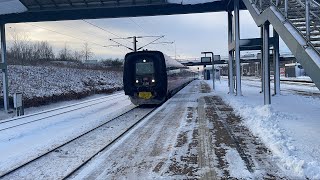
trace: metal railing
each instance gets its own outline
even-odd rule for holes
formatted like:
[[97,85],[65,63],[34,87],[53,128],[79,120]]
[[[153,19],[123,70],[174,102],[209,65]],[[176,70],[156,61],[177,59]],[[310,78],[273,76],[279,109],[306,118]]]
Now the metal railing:
[[316,50],[320,53],[320,0],[252,0],[252,4],[255,4],[256,8],[262,13],[263,11],[271,6],[276,6],[286,19],[290,21],[290,22],[311,45],[316,45],[313,43],[317,43]]

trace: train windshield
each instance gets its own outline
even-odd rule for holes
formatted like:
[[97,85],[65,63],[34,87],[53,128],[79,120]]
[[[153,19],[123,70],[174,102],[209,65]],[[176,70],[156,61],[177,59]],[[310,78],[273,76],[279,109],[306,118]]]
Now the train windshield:
[[136,63],[136,73],[137,75],[152,74],[154,73],[154,66],[153,62],[140,62],[142,63],[138,62],[140,63]]

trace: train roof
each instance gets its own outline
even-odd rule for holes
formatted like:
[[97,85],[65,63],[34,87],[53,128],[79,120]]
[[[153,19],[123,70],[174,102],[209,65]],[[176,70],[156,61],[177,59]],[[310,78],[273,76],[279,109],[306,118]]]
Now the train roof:
[[173,68],[185,68],[185,66],[179,62],[164,54],[163,54],[165,58],[166,67],[170,69]]

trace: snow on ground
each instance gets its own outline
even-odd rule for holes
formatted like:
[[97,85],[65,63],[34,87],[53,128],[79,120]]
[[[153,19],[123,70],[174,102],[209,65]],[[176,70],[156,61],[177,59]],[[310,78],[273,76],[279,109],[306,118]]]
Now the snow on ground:
[[168,0],[166,1],[170,3],[181,4],[200,4],[212,2],[216,1],[218,0]]
[[113,88],[122,87],[122,72],[108,71],[70,68],[50,66],[26,66],[14,65],[8,67],[9,91],[11,95],[16,92],[23,92],[25,98],[31,99],[35,97],[43,97],[55,95],[60,95],[65,93],[72,92],[79,93],[87,90],[88,91],[94,89],[98,91],[100,90]]
[[0,15],[6,14],[19,13],[27,11],[27,8],[18,0],[0,0]]
[[[59,110],[55,113],[60,113],[60,115],[50,117],[40,121],[0,132],[0,174],[14,167],[24,163],[33,158],[48,151],[73,138],[115,117],[133,108],[134,108],[127,96],[122,94],[114,98],[111,96],[101,103],[94,106],[67,113],[61,113],[66,109]],[[32,120],[40,118],[45,115],[28,116],[27,119]]]
[[[257,136],[261,138],[268,148],[272,151],[274,158],[279,160],[282,168],[290,171],[296,176],[303,178],[320,179],[320,130],[320,110],[319,112],[320,102],[318,98],[297,95],[293,92],[282,92],[282,95],[272,96],[272,106],[263,106],[263,94],[259,94],[261,82],[255,81],[242,80],[242,90],[243,96],[239,97],[227,94],[228,88],[227,79],[220,82],[216,82],[216,91],[213,93],[222,97],[229,105],[233,107],[236,113],[244,119],[244,124]],[[281,89],[297,89],[297,85],[282,84]],[[311,87],[299,86],[306,91]],[[319,90],[312,89],[312,91],[317,91],[319,94]],[[212,81],[206,81],[209,83],[212,85]]]
[[281,75],[280,79],[283,80],[301,80],[305,81],[312,82],[312,80],[309,76],[305,76],[293,77],[282,77]]
[[[193,91],[198,92],[198,89],[194,89],[195,83],[191,85],[186,87],[156,110],[145,119],[131,131],[109,149],[101,153],[76,174],[71,178],[76,179],[173,179],[187,179],[191,177],[199,177],[197,176],[192,176],[197,167],[187,167],[191,164],[185,161],[193,158],[193,154],[197,154],[196,145],[192,136],[196,123],[196,117],[191,116],[196,110],[198,93],[193,93]],[[184,171],[188,171],[188,174],[183,175]],[[176,142],[177,136],[180,141]],[[185,160],[180,158],[185,156]]]
[[[88,100],[96,99],[102,97],[100,98],[107,96],[104,94],[96,94],[94,95],[93,95],[80,99],[65,101],[61,101],[53,103],[46,105],[41,105],[43,106],[25,108],[24,111],[24,115],[27,115],[36,113],[41,112],[55,108],[82,102]],[[12,118],[16,117],[16,116],[15,112],[10,113],[6,113],[4,110],[0,110],[0,123],[2,119],[3,120]],[[123,93],[123,91],[117,91],[116,93]],[[110,93],[113,94],[115,94],[114,93]]]
[[[82,98],[97,93],[108,93],[122,89],[122,72],[117,71],[103,70],[82,69],[52,66],[31,66],[12,65],[8,66],[9,94],[12,97],[15,92],[22,92],[23,94],[24,103],[25,107],[36,106],[55,102]],[[0,88],[2,88],[2,83],[0,83]]]
[[234,148],[227,147],[228,150],[227,151],[225,158],[226,162],[229,164],[228,168],[231,177],[235,177],[241,179],[251,179],[252,177],[251,173],[249,172],[239,154],[237,150],[233,149]]

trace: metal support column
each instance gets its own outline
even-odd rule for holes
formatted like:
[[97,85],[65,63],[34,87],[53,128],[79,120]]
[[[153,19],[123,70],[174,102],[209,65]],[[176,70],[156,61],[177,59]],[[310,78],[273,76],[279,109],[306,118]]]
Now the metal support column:
[[240,31],[239,14],[239,0],[234,0],[234,9],[235,27],[235,54],[236,72],[236,94],[237,96],[241,96],[242,95],[241,90],[241,79],[240,62]]
[[306,3],[305,7],[306,9],[305,8],[305,13],[306,19],[305,17],[306,23],[306,36],[308,43],[310,40],[310,0],[306,0],[305,3]]
[[8,87],[8,75],[7,68],[6,51],[6,43],[5,28],[5,24],[0,24],[1,43],[1,62],[3,65],[2,73],[3,79],[3,93],[4,105],[4,109],[7,113],[8,111],[9,106]]
[[[264,65],[263,61],[264,63],[263,59],[264,61],[263,54],[263,45],[261,48],[261,59],[260,63],[261,69],[261,89],[260,93],[262,93],[264,90]],[[263,40],[264,35],[263,37],[264,32],[263,34],[264,30],[263,27],[264,26],[260,27],[260,36]]]
[[280,62],[279,45],[279,36],[277,32],[273,28],[273,35],[274,43],[273,41],[274,53],[273,59],[274,61],[274,95],[280,94],[280,67],[279,60]]
[[[229,94],[234,94],[233,73],[233,51],[229,51],[229,56],[228,65],[229,69],[228,71],[229,77],[228,75],[229,81]],[[232,24],[233,24],[232,22],[233,16],[231,12],[228,12],[228,42],[229,44],[232,43],[233,39],[232,29],[233,30]]]
[[269,22],[266,22],[263,26],[264,33],[263,34],[263,63],[264,69],[263,67],[264,83],[264,104],[267,105],[271,104],[270,84],[270,63],[269,58],[270,54],[269,49],[269,35],[270,37],[269,30]]
[[212,74],[213,86],[213,90],[215,90],[215,74],[214,61],[214,54],[212,54]]
[[133,39],[133,46],[134,48],[133,47],[134,52],[137,52],[137,43],[136,36],[134,36]]

